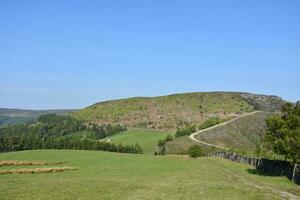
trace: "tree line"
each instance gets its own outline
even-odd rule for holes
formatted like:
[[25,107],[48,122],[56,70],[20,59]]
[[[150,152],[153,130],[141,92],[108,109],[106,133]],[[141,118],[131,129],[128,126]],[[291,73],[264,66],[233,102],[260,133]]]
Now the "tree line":
[[37,149],[72,149],[95,150],[128,153],[142,153],[142,149],[138,144],[134,145],[130,145],[114,144],[99,140],[118,133],[127,129],[120,125],[113,126],[108,125],[85,124],[85,123],[69,116],[61,116],[54,114],[48,114],[40,117],[34,122],[18,125],[13,125],[2,127],[0,127],[0,152],[4,152]]

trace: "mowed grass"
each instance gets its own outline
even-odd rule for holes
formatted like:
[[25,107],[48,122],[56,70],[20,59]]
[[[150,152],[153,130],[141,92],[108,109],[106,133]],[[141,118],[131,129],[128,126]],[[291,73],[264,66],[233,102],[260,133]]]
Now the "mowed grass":
[[0,175],[0,189],[1,199],[90,199],[101,199],[105,200],[118,199],[125,200],[156,199],[154,200],[165,199],[177,200],[186,199],[193,200],[206,199],[228,199],[232,200],[251,199],[283,199],[281,191],[293,190],[295,192],[299,191],[299,186],[295,185],[285,178],[279,177],[260,176],[249,173],[250,166],[229,161],[219,158],[205,158],[193,159],[185,157],[175,156],[163,156],[126,154],[91,151],[67,150],[38,150],[34,151],[26,151],[0,154],[0,160],[21,160],[66,161],[68,165],[78,168],[77,170],[67,172],[35,174],[14,174]]
[[119,144],[120,143],[130,145],[134,145],[137,143],[142,147],[143,151],[143,153],[150,154],[154,154],[154,152],[158,143],[158,141],[166,138],[168,134],[172,135],[173,133],[172,132],[168,132],[149,130],[141,130],[137,129],[135,130],[129,130],[112,136],[107,139],[109,139],[111,143]]

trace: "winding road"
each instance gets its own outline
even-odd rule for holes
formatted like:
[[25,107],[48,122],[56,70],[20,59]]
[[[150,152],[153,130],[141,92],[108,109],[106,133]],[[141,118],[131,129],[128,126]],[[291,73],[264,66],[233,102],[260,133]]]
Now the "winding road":
[[215,128],[224,126],[237,120],[241,118],[255,114],[264,111],[253,111],[255,112],[247,113],[243,114],[230,120],[224,122],[208,128],[204,129],[201,130],[194,133],[189,136],[192,140],[203,145],[209,146],[222,149],[228,150],[229,148],[222,146],[217,145],[208,143],[203,141],[201,141],[195,138],[195,136],[204,132]]

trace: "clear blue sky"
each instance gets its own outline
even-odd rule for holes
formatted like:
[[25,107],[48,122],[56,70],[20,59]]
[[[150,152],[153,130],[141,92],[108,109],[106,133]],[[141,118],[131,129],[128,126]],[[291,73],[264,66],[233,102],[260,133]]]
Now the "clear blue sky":
[[0,0],[0,107],[28,108],[33,109],[68,108],[79,108],[87,106],[98,101],[135,96],[152,96],[183,92],[202,91],[240,91],[278,95],[289,101],[300,100],[300,1],[296,0],[218,0],[196,1],[188,0],[122,0],[68,1],[64,0],[32,1]]

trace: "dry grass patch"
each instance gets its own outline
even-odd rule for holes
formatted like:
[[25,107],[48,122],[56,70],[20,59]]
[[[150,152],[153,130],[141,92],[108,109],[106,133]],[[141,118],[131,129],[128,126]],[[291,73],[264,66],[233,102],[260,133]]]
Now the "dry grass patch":
[[25,161],[9,160],[2,160],[4,161],[0,161],[0,167],[5,166],[18,166],[35,165],[54,165],[66,163],[67,162],[54,162],[38,161]]
[[58,172],[62,172],[67,171],[74,170],[77,168],[65,166],[63,167],[58,167],[44,168],[40,168],[24,169],[20,169],[4,170],[0,170],[0,174],[10,174],[27,173],[47,173]]

